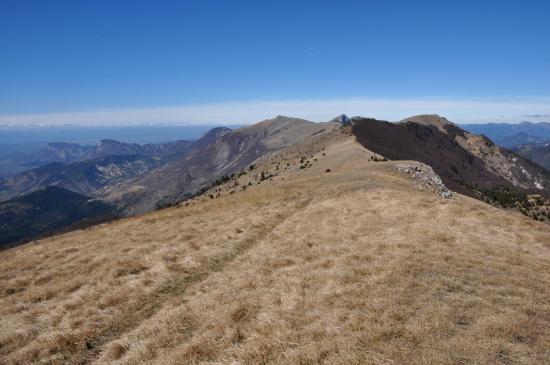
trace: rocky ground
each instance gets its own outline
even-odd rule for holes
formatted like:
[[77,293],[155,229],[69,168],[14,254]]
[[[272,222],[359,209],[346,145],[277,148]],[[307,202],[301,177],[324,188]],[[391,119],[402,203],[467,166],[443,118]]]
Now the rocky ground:
[[431,167],[425,164],[417,162],[408,162],[406,163],[399,163],[397,166],[397,170],[402,173],[410,176],[420,190],[427,189],[435,193],[444,198],[449,199],[453,198],[453,194],[444,184],[441,178],[435,173]]

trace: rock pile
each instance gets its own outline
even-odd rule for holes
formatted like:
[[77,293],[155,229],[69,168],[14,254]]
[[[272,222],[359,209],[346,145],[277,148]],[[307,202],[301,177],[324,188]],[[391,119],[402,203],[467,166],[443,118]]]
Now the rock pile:
[[418,187],[422,190],[426,188],[444,198],[449,199],[453,198],[453,194],[447,188],[443,183],[441,179],[433,170],[430,166],[419,162],[412,162],[410,163],[402,163],[397,166],[397,170],[402,173],[409,175]]

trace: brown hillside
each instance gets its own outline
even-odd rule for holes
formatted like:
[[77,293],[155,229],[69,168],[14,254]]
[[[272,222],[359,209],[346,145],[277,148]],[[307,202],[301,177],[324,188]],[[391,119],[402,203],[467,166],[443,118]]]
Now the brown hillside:
[[395,168],[400,162],[374,162],[372,153],[355,142],[355,138],[337,129],[309,137],[306,142],[286,148],[257,162],[253,170],[183,205],[39,241],[0,253],[0,363],[225,364],[544,364],[550,357],[550,233],[549,226],[461,195],[448,200],[419,187]]
[[400,124],[365,118],[354,118],[352,130],[357,139],[363,146],[392,160],[417,160],[432,166],[451,189],[475,196],[474,189],[493,189],[500,186],[506,186],[523,193],[538,194],[550,197],[550,173],[539,166],[507,150],[496,145],[485,137],[466,132],[444,118],[436,115],[421,115],[405,119]]

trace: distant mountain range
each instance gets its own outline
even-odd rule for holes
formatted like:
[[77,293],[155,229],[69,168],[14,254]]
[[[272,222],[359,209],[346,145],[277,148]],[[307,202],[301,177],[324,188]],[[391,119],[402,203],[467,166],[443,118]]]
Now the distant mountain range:
[[158,157],[183,152],[192,142],[182,140],[174,142],[142,145],[135,143],[124,143],[108,139],[103,139],[98,145],[92,146],[82,146],[78,144],[64,143],[51,143],[36,154],[37,158],[51,162],[71,162],[90,159],[112,155],[118,155],[122,156],[137,155]]
[[13,157],[4,160],[3,168],[0,169],[0,177],[6,177],[18,172],[46,165],[53,162],[67,163],[94,159],[112,155],[125,156],[130,156],[137,155],[151,157],[160,157],[183,152],[192,142],[182,140],[174,142],[142,145],[134,143],[124,143],[109,139],[105,139],[95,146],[85,146],[75,143],[65,143],[61,142],[49,143],[44,147],[36,152],[12,154]]
[[550,142],[545,142],[541,143],[533,143],[521,144],[513,147],[512,150],[523,157],[528,159],[536,163],[550,171]]
[[550,123],[546,122],[535,123],[529,122],[522,122],[518,124],[504,123],[470,124],[466,125],[461,125],[462,128],[472,133],[485,135],[495,143],[504,147],[512,148],[522,144],[543,142],[550,141]]
[[497,123],[462,125],[463,128],[473,133],[485,135],[498,145],[505,147],[515,152],[519,155],[540,165],[550,171],[550,154],[548,145],[550,144],[550,123],[544,122],[537,123],[527,122],[523,122],[518,124]]
[[0,180],[0,199],[5,200],[50,186],[56,186],[86,195],[96,195],[102,188],[145,173],[161,165],[162,160],[139,155],[107,155],[109,156],[69,163],[55,162]]

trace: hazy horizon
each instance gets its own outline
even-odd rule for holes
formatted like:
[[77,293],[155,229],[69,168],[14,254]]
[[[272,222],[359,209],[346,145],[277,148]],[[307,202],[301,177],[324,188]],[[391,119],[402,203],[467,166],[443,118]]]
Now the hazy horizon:
[[279,115],[287,115],[319,122],[343,113],[395,121],[416,114],[440,114],[457,123],[550,121],[550,51],[546,45],[550,30],[546,15],[550,12],[550,3],[541,0],[485,2],[397,1],[392,3],[367,1],[363,2],[282,1],[270,2],[233,1],[171,2],[119,1],[115,2],[21,1],[7,0],[0,7],[0,125],[129,125],[182,123],[197,125],[222,124],[248,124]]
[[[246,125],[273,118],[277,115],[284,115],[319,122],[325,122],[339,115],[370,117],[383,120],[396,121],[418,114],[439,114],[458,124],[500,123],[539,122],[550,122],[550,113],[538,114],[528,114],[523,110],[531,110],[540,105],[542,110],[550,101],[523,102],[519,101],[459,100],[432,99],[400,100],[361,99],[348,99],[279,101],[256,101],[236,103],[217,103],[170,107],[126,109],[95,110],[61,113],[10,115],[0,115],[0,127],[65,126],[105,127],[112,126],[163,126],[186,125],[191,126]],[[493,115],[492,110],[498,109],[507,114]]]

